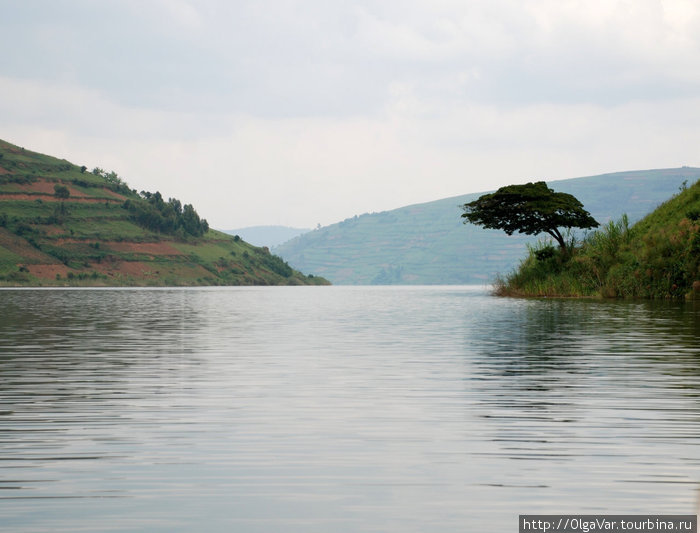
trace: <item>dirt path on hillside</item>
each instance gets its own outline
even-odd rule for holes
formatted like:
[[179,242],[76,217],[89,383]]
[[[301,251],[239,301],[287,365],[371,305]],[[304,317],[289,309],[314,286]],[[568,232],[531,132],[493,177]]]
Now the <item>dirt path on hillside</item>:
[[[8,194],[0,193],[0,201],[11,200],[24,200],[28,201],[37,200],[41,200],[45,202],[57,202],[62,201],[52,195],[40,194],[32,194],[10,193]],[[108,202],[112,204],[120,204],[122,201],[111,198],[79,197],[71,195],[72,196],[64,201],[67,203],[101,203]]]

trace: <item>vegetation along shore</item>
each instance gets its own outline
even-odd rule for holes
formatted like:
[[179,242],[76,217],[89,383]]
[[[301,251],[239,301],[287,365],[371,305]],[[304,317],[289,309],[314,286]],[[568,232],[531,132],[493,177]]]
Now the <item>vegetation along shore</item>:
[[172,198],[165,199],[160,192],[135,191],[117,173],[95,168],[91,170],[60,159],[30,151],[0,140],[0,286],[178,286],[201,285],[306,285],[329,284],[323,277],[302,274],[266,248],[253,246],[239,238],[211,229],[205,219],[201,218],[193,206]]
[[683,185],[678,193],[634,225],[630,225],[626,216],[606,224],[582,238],[579,242],[568,231],[565,246],[542,240],[529,248],[529,254],[513,272],[496,280],[495,293],[499,295],[522,296],[672,299],[700,300],[700,180],[691,186]]

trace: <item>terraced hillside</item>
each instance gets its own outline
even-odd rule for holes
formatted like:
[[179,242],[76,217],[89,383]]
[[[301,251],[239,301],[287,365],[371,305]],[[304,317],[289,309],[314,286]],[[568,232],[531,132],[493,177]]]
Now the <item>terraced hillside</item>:
[[322,278],[301,274],[265,248],[254,247],[237,237],[212,230],[193,208],[174,199],[165,200],[160,193],[137,192],[115,173],[81,167],[67,161],[30,151],[0,140],[0,285],[13,286],[58,285],[113,285],[161,286],[182,285],[323,284],[328,282]]

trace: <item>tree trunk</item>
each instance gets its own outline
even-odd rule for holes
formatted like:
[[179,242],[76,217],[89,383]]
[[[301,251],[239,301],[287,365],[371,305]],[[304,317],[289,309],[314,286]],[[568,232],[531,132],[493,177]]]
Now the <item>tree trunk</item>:
[[562,252],[562,253],[566,253],[567,249],[565,241],[563,237],[557,228],[553,228],[552,230],[548,230],[547,233],[549,233],[557,242]]

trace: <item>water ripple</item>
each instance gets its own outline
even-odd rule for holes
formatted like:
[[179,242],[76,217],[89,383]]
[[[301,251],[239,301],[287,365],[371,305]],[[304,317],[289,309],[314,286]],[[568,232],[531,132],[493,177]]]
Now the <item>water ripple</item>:
[[0,290],[0,516],[11,531],[75,531],[77,521],[85,531],[421,531],[512,530],[520,513],[694,513],[700,470],[700,311],[694,304],[495,299],[480,289],[458,287],[301,287],[152,290]]

